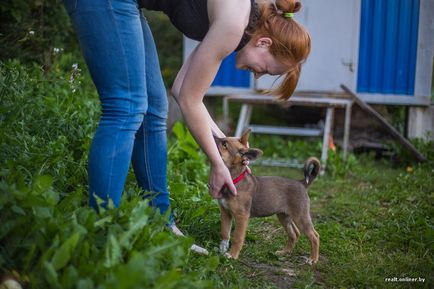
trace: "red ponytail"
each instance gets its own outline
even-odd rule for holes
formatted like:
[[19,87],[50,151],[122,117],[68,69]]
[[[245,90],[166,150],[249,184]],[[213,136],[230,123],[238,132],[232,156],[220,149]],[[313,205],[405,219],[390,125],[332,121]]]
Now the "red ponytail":
[[270,48],[271,54],[279,61],[287,65],[292,68],[287,72],[283,81],[279,87],[272,93],[278,96],[279,100],[287,100],[293,93],[299,80],[301,69],[301,65],[307,58],[311,49],[311,39],[306,29],[291,17],[285,17],[284,13],[297,13],[301,8],[301,3],[296,0],[276,0],[274,4],[271,0],[262,1],[258,1],[258,7],[261,15],[255,31],[252,35],[253,39],[261,37],[269,37],[273,42]]

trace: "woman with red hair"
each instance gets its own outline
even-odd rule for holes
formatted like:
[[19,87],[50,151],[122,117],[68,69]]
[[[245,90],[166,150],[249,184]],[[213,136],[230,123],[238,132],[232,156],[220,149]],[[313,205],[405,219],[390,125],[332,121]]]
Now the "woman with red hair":
[[[211,118],[203,102],[203,97],[210,86],[223,59],[234,51],[237,51],[236,62],[237,68],[250,70],[257,79],[264,74],[285,75],[282,84],[275,92],[281,99],[288,99],[292,94],[299,78],[301,65],[306,59],[310,51],[310,36],[294,19],[294,15],[301,7],[300,2],[295,0],[132,0],[63,0],[75,27],[84,56],[101,101],[102,115],[91,146],[89,160],[89,196],[91,206],[98,209],[96,197],[102,198],[104,207],[110,199],[115,206],[119,205],[130,162],[133,166],[137,181],[141,188],[149,194],[150,204],[164,214],[169,208],[169,193],[167,187],[167,158],[166,135],[167,101],[166,91],[161,75],[155,44],[147,22],[140,10],[142,8],[162,11],[168,15],[172,22],[185,36],[201,41],[177,74],[172,91],[180,107],[190,131],[208,157],[211,165],[209,180],[210,193],[215,198],[221,197],[221,190],[225,185],[233,195],[237,193],[228,170],[223,163],[213,138],[213,134],[219,137],[225,136]],[[169,225],[175,233],[181,234],[171,218]]]

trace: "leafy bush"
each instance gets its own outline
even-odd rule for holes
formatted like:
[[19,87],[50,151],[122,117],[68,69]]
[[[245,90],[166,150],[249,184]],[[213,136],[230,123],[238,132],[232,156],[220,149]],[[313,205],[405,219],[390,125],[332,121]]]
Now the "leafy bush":
[[[81,55],[78,41],[70,20],[64,8],[63,0],[32,0],[28,1],[22,0],[2,0],[0,4],[0,61],[11,59],[19,59],[24,63],[31,63],[35,62],[43,66],[43,70],[50,70],[61,53],[65,52],[74,54],[78,59]],[[174,28],[167,16],[161,12],[144,11],[152,30],[158,50],[163,78],[167,86],[171,86],[182,63],[182,34]]]
[[217,244],[219,230],[215,230],[219,227],[220,213],[217,204],[210,197],[207,186],[208,168],[206,158],[202,152],[198,150],[199,147],[191,135],[181,123],[176,123],[173,128],[173,133],[177,140],[173,140],[169,150],[169,163],[168,167],[169,177],[169,189],[171,193],[175,197],[172,201],[172,206],[174,210],[176,219],[186,231],[203,241],[210,241],[211,236]]
[[39,288],[207,288],[207,282],[196,281],[197,274],[183,270],[189,260],[187,248],[192,242],[188,239],[179,239],[163,231],[165,220],[157,215],[139,198],[124,202],[118,210],[108,210],[99,216],[91,209],[87,207],[68,206],[74,211],[63,210],[63,204],[71,202],[70,198],[76,198],[76,196],[62,199],[52,187],[51,177],[47,176],[36,177],[31,187],[19,190],[4,182],[0,182],[1,198],[0,202],[2,225],[0,237],[2,247],[0,263],[3,270],[13,268],[21,272],[23,279],[30,281],[32,287]]
[[[165,218],[154,212],[140,196],[141,192],[130,182],[126,188],[131,194],[125,194],[120,208],[103,211],[98,216],[87,204],[86,164],[90,141],[99,114],[95,91],[88,76],[83,76],[78,67],[69,62],[73,59],[67,55],[54,64],[52,72],[45,74],[38,65],[26,68],[17,61],[11,61],[0,64],[0,100],[2,104],[0,116],[0,168],[0,217],[2,225],[0,229],[0,273],[16,271],[31,288],[212,288],[210,281],[219,262],[217,257],[194,259],[187,250],[193,241],[189,238],[177,238],[165,230]],[[187,213],[177,213],[178,219],[194,224],[198,216],[208,214],[195,212],[205,187],[202,179],[207,173],[203,155],[197,152],[197,144],[179,123],[175,129],[178,139],[172,141],[170,156],[170,185],[176,200],[179,196],[185,200],[174,203]],[[218,210],[208,197],[208,206]],[[197,202],[192,207],[190,201]]]
[[280,158],[297,159],[303,161],[309,157],[314,156],[320,159],[322,144],[321,140],[310,142],[303,138],[285,137],[274,136],[270,135],[266,135],[252,134],[249,141],[253,146],[261,149],[264,153],[264,157],[269,158]]
[[56,67],[59,73],[45,74],[40,67],[35,65],[30,69],[26,69],[16,61],[11,61],[0,65],[0,98],[1,102],[0,133],[2,139],[0,155],[0,163],[3,170],[3,177],[7,177],[11,182],[24,185],[31,183],[33,175],[49,175],[53,177],[56,186],[62,193],[84,188],[75,185],[85,183],[85,165],[92,132],[95,126],[95,121],[98,115],[93,89],[86,89],[90,84],[86,81],[87,86],[78,84],[84,79],[77,67],[63,74],[60,67]]

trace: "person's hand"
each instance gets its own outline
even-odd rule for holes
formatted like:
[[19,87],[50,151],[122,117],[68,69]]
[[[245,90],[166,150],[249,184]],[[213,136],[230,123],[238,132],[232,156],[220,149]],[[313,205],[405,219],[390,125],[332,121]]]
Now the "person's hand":
[[226,188],[234,197],[237,193],[236,187],[233,183],[233,181],[228,169],[223,163],[219,163],[211,166],[211,168],[208,185],[210,194],[214,198],[222,198],[222,190]]

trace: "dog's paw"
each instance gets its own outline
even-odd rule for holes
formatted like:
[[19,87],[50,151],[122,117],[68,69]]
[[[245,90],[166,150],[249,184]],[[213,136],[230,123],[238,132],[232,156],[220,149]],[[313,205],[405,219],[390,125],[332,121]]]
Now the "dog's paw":
[[310,258],[306,257],[304,257],[305,261],[305,263],[311,266],[315,265],[317,262],[317,260],[314,260]]
[[221,254],[225,254],[228,251],[229,247],[229,240],[222,240],[220,244],[219,249]]

